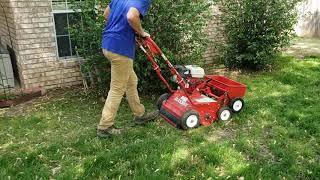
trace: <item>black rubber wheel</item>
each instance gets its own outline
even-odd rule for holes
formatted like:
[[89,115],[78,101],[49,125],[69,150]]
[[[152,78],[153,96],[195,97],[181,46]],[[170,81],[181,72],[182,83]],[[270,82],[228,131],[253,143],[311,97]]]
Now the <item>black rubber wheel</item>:
[[181,122],[181,128],[185,130],[192,129],[199,127],[200,123],[200,117],[198,112],[194,110],[191,109],[191,110],[186,111],[182,117]]
[[244,102],[243,99],[239,98],[234,98],[236,99],[233,99],[230,101],[229,106],[231,109],[233,113],[240,113],[244,106]]
[[232,110],[228,107],[225,107],[221,108],[218,112],[218,119],[223,122],[227,122],[231,120],[232,114]]
[[169,98],[169,94],[167,93],[166,93],[162,95],[158,98],[157,105],[158,110],[160,110],[164,102]]

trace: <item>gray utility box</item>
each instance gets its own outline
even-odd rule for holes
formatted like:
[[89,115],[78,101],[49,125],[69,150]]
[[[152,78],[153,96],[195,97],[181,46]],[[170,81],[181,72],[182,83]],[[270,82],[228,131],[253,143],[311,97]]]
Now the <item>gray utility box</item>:
[[15,87],[14,79],[14,75],[12,65],[10,56],[8,51],[1,46],[0,47],[0,89],[10,89]]

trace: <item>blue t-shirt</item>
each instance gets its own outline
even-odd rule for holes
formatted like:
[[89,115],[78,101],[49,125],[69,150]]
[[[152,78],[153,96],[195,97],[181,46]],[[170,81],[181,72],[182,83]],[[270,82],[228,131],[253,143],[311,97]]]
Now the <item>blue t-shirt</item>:
[[134,59],[135,57],[135,32],[128,22],[127,18],[127,14],[130,8],[133,7],[137,9],[140,13],[141,17],[145,16],[149,7],[151,3],[151,0],[112,0],[109,6],[111,10],[108,19],[108,21],[103,32],[102,48],[115,53]]

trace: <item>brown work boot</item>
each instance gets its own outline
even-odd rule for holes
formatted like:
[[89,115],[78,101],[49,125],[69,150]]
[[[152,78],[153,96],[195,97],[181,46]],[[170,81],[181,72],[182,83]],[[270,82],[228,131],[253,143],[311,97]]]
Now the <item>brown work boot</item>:
[[121,128],[117,128],[114,126],[109,127],[108,129],[102,130],[98,129],[97,132],[97,136],[100,138],[107,138],[112,136],[113,135],[120,135],[124,130]]
[[153,111],[155,112],[145,113],[143,116],[139,117],[135,117],[135,124],[138,125],[143,125],[147,123],[156,119],[159,115],[159,111]]

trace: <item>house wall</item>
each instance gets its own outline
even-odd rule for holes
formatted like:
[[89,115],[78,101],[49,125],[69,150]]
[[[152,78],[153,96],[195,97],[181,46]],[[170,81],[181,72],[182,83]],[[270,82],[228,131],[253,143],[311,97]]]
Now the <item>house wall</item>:
[[52,88],[80,84],[82,81],[80,70],[77,61],[72,59],[64,60],[59,60],[57,53],[52,9],[51,4],[51,0],[10,0],[9,6],[10,5],[13,16],[12,25],[15,30],[15,48],[17,59],[20,65],[22,85],[23,88],[39,87]]
[[[8,45],[16,52],[18,51],[17,39],[16,34],[16,27],[14,21],[14,16],[11,5],[10,0],[1,0],[0,12],[0,42],[3,46],[3,48],[7,48],[7,44]],[[18,62],[17,61],[16,67],[19,72],[21,72],[21,64]],[[9,35],[10,33],[10,37]]]
[[215,42],[223,42],[224,37],[221,31],[222,26],[221,23],[215,18],[221,14],[219,10],[218,6],[212,6],[211,8],[212,16],[210,19],[206,28],[206,32],[207,36],[211,42],[207,50],[204,55],[204,67],[206,71],[206,73],[212,73],[212,72],[215,68],[214,66],[218,63],[215,63],[217,60],[218,47],[216,47],[216,45],[220,44]]
[[298,23],[295,28],[295,30],[298,36],[309,37],[315,37],[320,38],[320,0],[305,0],[307,1],[301,3],[298,8],[299,14],[299,18]]
[[[10,31],[15,48],[16,48],[16,40],[15,35],[16,35],[14,23],[14,18],[12,10],[10,5],[9,0],[1,0],[0,4],[1,2],[2,8],[0,5],[0,34],[1,44],[5,45],[10,44],[9,33],[9,31],[10,29]],[[6,14],[9,27],[9,29],[8,31],[5,15]]]
[[[21,73],[20,78],[22,82],[22,88],[40,87],[50,88],[80,84],[82,81],[81,74],[76,60],[59,60],[57,52],[52,9],[51,4],[51,0],[1,0],[1,3],[5,5],[8,17],[9,24],[13,42],[13,46],[16,53],[19,68]],[[214,40],[221,39],[221,35],[218,30],[219,24],[213,19],[208,23],[207,33],[210,39]],[[205,66],[208,70],[212,69],[216,56],[216,47],[211,46],[205,53]],[[0,23],[0,34],[8,34],[4,23]],[[212,7],[212,13],[219,13],[217,7]],[[9,39],[4,37],[3,44],[10,44]],[[5,22],[0,9],[0,22]]]

